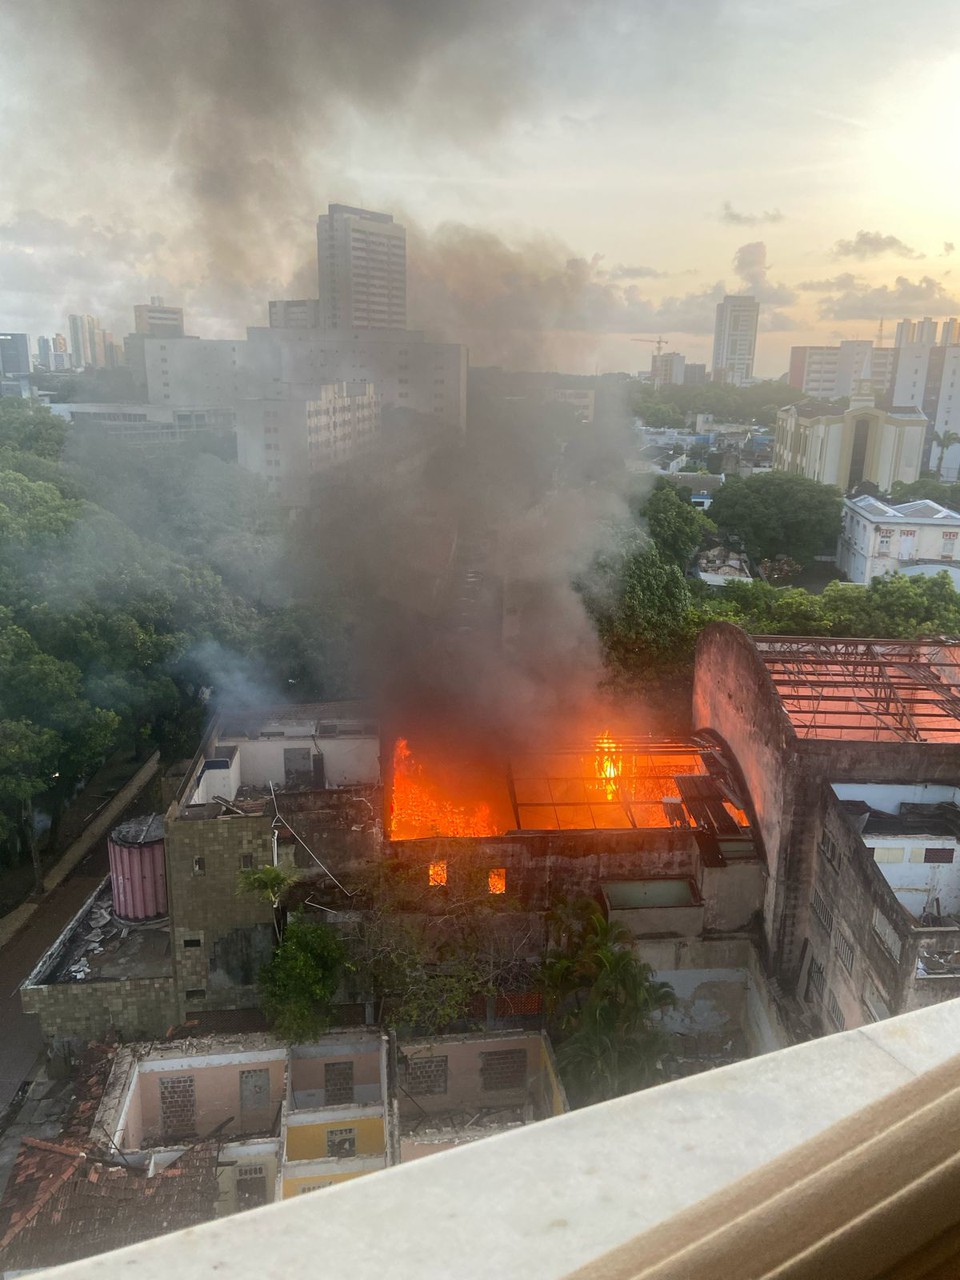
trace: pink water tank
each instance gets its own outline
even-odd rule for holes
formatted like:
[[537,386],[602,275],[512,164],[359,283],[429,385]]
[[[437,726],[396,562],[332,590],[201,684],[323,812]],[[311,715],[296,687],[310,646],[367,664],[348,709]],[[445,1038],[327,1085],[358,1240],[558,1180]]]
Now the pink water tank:
[[108,845],[114,912],[119,919],[133,923],[158,920],[168,915],[163,822],[162,814],[151,814],[126,821],[113,830],[108,840]]

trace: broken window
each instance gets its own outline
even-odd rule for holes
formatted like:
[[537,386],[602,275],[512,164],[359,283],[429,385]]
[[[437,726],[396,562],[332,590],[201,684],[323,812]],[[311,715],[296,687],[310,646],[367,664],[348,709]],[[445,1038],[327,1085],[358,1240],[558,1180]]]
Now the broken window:
[[354,1064],[352,1060],[343,1062],[324,1063],[324,1105],[354,1103]]
[[356,1130],[352,1128],[332,1128],[327,1130],[327,1156],[336,1158],[351,1157],[356,1154]]
[[428,881],[429,887],[442,887],[447,885],[447,865],[446,861],[438,861],[429,863]]
[[202,856],[196,856],[193,861],[193,875],[205,875],[205,858]]
[[488,889],[491,894],[501,895],[506,893],[506,869],[502,867],[490,869],[488,876]]
[[446,1054],[427,1057],[417,1057],[408,1059],[406,1070],[406,1091],[414,1096],[446,1094],[448,1086],[448,1058]]

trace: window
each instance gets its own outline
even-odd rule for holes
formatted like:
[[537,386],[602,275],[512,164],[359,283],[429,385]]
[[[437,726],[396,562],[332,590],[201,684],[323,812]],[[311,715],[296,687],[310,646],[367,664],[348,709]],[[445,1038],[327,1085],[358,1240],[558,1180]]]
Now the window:
[[506,890],[506,868],[491,868],[488,874],[488,889],[491,894],[500,895],[505,894]]
[[254,867],[254,858],[252,854],[242,854],[240,858],[240,864],[241,870],[252,870]]
[[447,1094],[448,1082],[448,1055],[409,1057],[406,1068],[406,1089],[412,1096],[435,1095]]
[[841,963],[848,973],[852,974],[854,955],[854,948],[852,943],[842,932],[838,931],[836,935],[835,944],[836,953]]
[[809,971],[806,998],[807,1002],[811,1002],[811,992],[822,998],[825,986],[824,969],[822,964],[815,959],[812,959]]
[[200,948],[201,944],[201,938],[188,938],[183,940],[183,946],[185,949]]
[[839,869],[840,859],[840,850],[833,838],[824,830],[821,834],[819,845],[819,850],[821,854],[830,865],[835,869]]
[[933,864],[942,863],[949,864],[954,861],[954,847],[929,847],[924,849],[924,856],[923,860],[925,864]]
[[527,1051],[521,1048],[481,1052],[481,1086],[484,1091],[491,1092],[516,1090],[525,1088],[527,1071]]
[[354,1128],[332,1128],[327,1130],[327,1156],[338,1158],[350,1157],[356,1155],[356,1133]]
[[429,887],[444,887],[447,883],[447,865],[446,861],[438,861],[429,863],[428,878]]
[[205,875],[205,858],[202,856],[196,856],[193,861],[193,874],[196,876],[200,876]]
[[343,1061],[324,1063],[324,1105],[354,1103],[354,1061]]
[[206,991],[202,988],[195,988],[191,989],[187,989],[185,995],[188,1000],[205,1000],[206,996]]
[[833,917],[831,912],[818,890],[814,889],[811,905],[812,911],[819,922],[828,933],[831,933],[833,928]]
[[900,960],[902,949],[902,942],[893,926],[878,907],[874,910],[873,929],[885,947],[896,961]]
[[836,1027],[842,1031],[845,1027],[845,1018],[834,993],[831,988],[827,994],[826,1006],[829,1017]]

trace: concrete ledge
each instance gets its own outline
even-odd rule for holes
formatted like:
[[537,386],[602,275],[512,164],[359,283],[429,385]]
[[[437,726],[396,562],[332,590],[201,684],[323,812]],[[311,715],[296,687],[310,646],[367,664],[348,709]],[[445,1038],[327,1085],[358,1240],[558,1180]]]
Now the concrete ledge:
[[37,909],[38,903],[34,902],[27,902],[20,905],[0,919],[0,948],[8,944],[26,923]]

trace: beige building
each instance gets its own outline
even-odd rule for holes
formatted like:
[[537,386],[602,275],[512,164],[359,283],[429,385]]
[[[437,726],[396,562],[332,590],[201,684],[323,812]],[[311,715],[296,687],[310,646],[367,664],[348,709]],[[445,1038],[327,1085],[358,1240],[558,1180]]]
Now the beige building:
[[845,492],[869,480],[885,492],[897,481],[911,483],[919,478],[927,420],[919,409],[912,407],[888,411],[875,407],[872,396],[861,395],[852,397],[850,408],[843,412],[833,405],[810,401],[787,407],[778,414],[773,459],[774,469],[837,486]]
[[135,333],[151,337],[184,337],[184,316],[182,308],[165,306],[162,297],[154,296],[149,304],[139,304],[134,307]]
[[751,381],[753,374],[759,312],[759,305],[754,297],[743,295],[728,295],[717,305],[712,364],[713,380],[739,386]]
[[845,500],[842,515],[842,529],[838,544],[837,566],[853,583],[867,583],[876,577],[895,572],[911,575],[933,573],[945,568],[953,574],[960,549],[960,514],[929,500],[919,500],[893,505],[867,495]]

